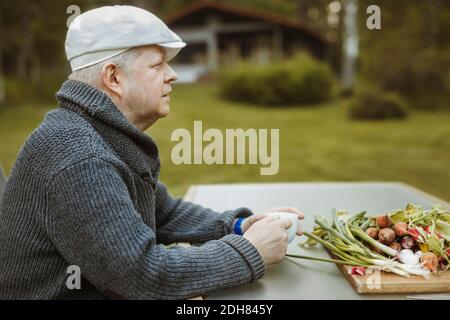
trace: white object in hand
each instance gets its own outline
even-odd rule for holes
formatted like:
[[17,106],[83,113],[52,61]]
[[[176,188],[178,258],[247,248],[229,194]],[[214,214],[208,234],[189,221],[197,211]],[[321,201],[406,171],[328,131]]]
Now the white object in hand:
[[295,238],[298,228],[298,215],[294,213],[284,212],[271,212],[267,214],[270,216],[280,216],[280,219],[287,219],[292,221],[292,226],[288,229],[286,230],[288,234],[288,242],[290,242]]

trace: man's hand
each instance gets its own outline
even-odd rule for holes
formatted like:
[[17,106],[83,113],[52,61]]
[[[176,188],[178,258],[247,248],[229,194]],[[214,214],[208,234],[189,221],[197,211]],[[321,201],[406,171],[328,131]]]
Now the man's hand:
[[[241,225],[241,229],[243,234],[256,222],[261,220],[267,217],[267,213],[259,213],[251,216],[247,218],[243,221]],[[276,207],[278,208],[273,208],[268,210],[268,214],[270,212],[288,212],[297,214],[300,220],[304,219],[304,214],[300,211],[295,208],[291,207]],[[303,234],[303,229],[299,226],[297,233],[299,236]]]
[[292,226],[292,220],[282,219],[278,216],[269,216],[253,223],[252,225],[243,236],[244,237],[253,244],[261,256],[266,265],[277,263],[283,259],[287,251],[288,243],[288,236],[286,230]]

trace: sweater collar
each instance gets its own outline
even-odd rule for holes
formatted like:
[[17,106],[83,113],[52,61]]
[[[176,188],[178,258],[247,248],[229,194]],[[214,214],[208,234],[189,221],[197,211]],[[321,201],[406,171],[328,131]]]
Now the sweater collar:
[[[119,110],[109,97],[103,92],[89,85],[79,81],[71,80],[66,80],[56,94],[60,107],[74,111],[80,114],[90,122],[99,133],[111,146],[118,155],[140,175],[151,182],[156,183],[160,169],[160,162],[156,143],[148,136],[133,125],[128,120]],[[105,130],[99,129],[104,126],[109,127]]]

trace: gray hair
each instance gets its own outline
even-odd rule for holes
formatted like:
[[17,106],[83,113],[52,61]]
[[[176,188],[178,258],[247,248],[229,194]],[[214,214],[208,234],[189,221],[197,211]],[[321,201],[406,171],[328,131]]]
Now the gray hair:
[[118,55],[104,61],[102,61],[93,65],[73,72],[69,75],[68,79],[80,81],[88,84],[97,88],[101,87],[100,86],[100,76],[102,68],[105,63],[113,63],[117,65],[125,71],[125,73],[130,74],[134,61],[138,58],[142,51],[142,48],[138,47],[134,47]]

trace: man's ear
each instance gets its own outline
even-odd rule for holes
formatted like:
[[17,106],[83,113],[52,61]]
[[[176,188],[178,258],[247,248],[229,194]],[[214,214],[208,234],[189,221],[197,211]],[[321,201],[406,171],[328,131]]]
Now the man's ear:
[[123,86],[124,78],[123,70],[121,70],[115,63],[109,62],[103,65],[101,72],[101,81],[103,86],[109,94],[116,97],[120,99],[123,95]]

